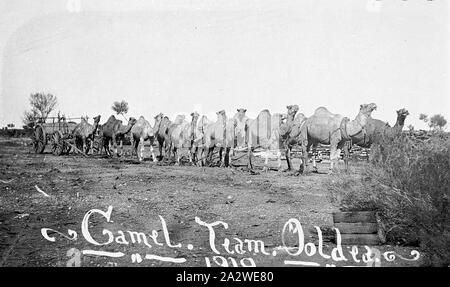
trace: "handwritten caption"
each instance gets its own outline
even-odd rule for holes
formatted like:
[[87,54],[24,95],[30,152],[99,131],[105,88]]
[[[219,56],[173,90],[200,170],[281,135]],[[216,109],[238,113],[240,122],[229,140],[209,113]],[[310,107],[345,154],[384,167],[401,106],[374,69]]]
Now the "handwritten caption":
[[[419,259],[420,255],[418,251],[412,250],[409,258],[401,256],[393,251],[387,251],[383,253],[375,247],[364,246],[365,252],[360,253],[358,246],[350,246],[346,257],[341,244],[341,236],[339,230],[335,227],[336,237],[336,245],[328,255],[324,250],[324,243],[321,229],[315,226],[318,238],[318,245],[314,242],[305,242],[305,236],[302,225],[298,219],[294,218],[289,219],[284,225],[281,234],[281,245],[268,250],[263,240],[243,239],[237,237],[220,239],[216,237],[216,231],[221,228],[226,230],[230,227],[228,223],[221,221],[217,221],[209,223],[202,221],[199,217],[195,217],[195,223],[204,228],[208,233],[208,245],[213,256],[204,257],[205,266],[209,267],[213,266],[230,267],[255,267],[256,263],[253,257],[257,255],[274,257],[280,254],[285,254],[289,257],[308,257],[311,261],[301,260],[283,260],[284,265],[317,266],[335,267],[337,262],[342,262],[349,266],[356,266],[360,263],[370,267],[380,267],[382,259],[388,262],[392,262],[397,258],[408,261],[415,261]],[[113,207],[109,206],[105,212],[99,209],[92,209],[85,213],[81,226],[81,233],[85,241],[99,249],[86,249],[81,251],[75,248],[68,249],[66,256],[70,258],[65,266],[74,267],[81,266],[81,259],[82,255],[112,258],[122,258],[128,256],[124,253],[119,251],[111,251],[111,247],[106,248],[110,251],[100,249],[112,244],[118,244],[127,246],[131,244],[138,244],[152,251],[156,247],[167,247],[173,249],[185,249],[192,251],[196,247],[192,244],[173,243],[165,219],[158,214],[162,232],[162,239],[157,230],[153,230],[149,233],[128,230],[124,232],[120,230],[113,232],[105,228],[102,231],[102,240],[94,238],[89,225],[91,216],[95,214],[102,216],[107,223],[111,223]],[[187,259],[183,257],[169,257],[148,253],[144,254],[134,253],[128,255],[132,263],[138,264],[146,260],[153,260],[178,264],[186,263]],[[78,234],[75,230],[69,229],[65,233],[49,228],[41,228],[41,234],[48,242],[56,242],[56,234],[70,241],[78,241]],[[314,256],[321,258],[322,264],[312,260]],[[109,262],[107,266],[117,266],[117,262]]]

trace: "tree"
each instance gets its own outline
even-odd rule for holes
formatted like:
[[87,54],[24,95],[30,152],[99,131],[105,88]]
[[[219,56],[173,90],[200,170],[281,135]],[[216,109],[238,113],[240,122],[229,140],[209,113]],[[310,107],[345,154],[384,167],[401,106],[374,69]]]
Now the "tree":
[[113,103],[112,110],[118,115],[122,115],[122,118],[123,116],[125,120],[127,120],[124,114],[127,114],[128,110],[128,104],[126,101],[122,100],[121,102],[117,102],[117,101]]
[[57,103],[57,99],[55,95],[49,94],[40,93],[36,93],[30,95],[29,101],[31,106],[31,111],[25,111],[23,121],[27,126],[34,121],[39,118],[44,121],[53,110]]
[[414,126],[410,124],[411,125],[408,125],[409,132],[410,130],[411,132],[414,131]]
[[447,124],[447,120],[440,114],[436,114],[429,119],[429,127],[435,130],[443,130],[446,124]]
[[426,124],[428,121],[428,116],[425,114],[421,113],[419,116],[419,120],[421,120],[425,122]]

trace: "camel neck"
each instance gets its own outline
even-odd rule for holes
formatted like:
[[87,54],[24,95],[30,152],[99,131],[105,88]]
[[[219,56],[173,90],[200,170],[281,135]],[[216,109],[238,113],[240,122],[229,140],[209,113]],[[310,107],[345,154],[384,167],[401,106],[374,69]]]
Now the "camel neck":
[[288,114],[287,116],[287,120],[286,120],[288,124],[292,123],[293,122],[295,118],[295,114]]
[[401,116],[398,116],[397,120],[393,128],[393,129],[396,133],[400,133],[403,129],[404,125],[405,117],[400,115]]
[[363,130],[363,128],[366,124],[366,122],[368,118],[368,116],[360,112],[355,118],[355,119],[350,121],[346,124],[346,128],[348,136],[352,136],[357,134]]

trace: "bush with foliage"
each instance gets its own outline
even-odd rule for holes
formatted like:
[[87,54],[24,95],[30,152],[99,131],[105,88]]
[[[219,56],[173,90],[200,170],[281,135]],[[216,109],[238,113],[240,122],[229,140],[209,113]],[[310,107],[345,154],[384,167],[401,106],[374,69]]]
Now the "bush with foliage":
[[387,241],[394,244],[400,244],[420,246],[429,256],[430,264],[448,266],[450,262],[450,215],[449,211],[450,191],[450,136],[442,132],[436,132],[426,141],[415,139],[404,134],[394,138],[386,138],[371,149],[371,161],[358,177],[343,177],[342,174],[334,176],[330,185],[332,199],[340,205],[343,210],[373,210],[378,212],[384,222]]

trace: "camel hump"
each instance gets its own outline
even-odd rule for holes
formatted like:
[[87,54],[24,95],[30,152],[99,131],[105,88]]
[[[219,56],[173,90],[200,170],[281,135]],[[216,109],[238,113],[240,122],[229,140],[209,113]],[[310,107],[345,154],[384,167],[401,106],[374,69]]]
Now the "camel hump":
[[326,108],[324,107],[320,107],[316,109],[314,113],[314,115],[329,115],[333,114]]

